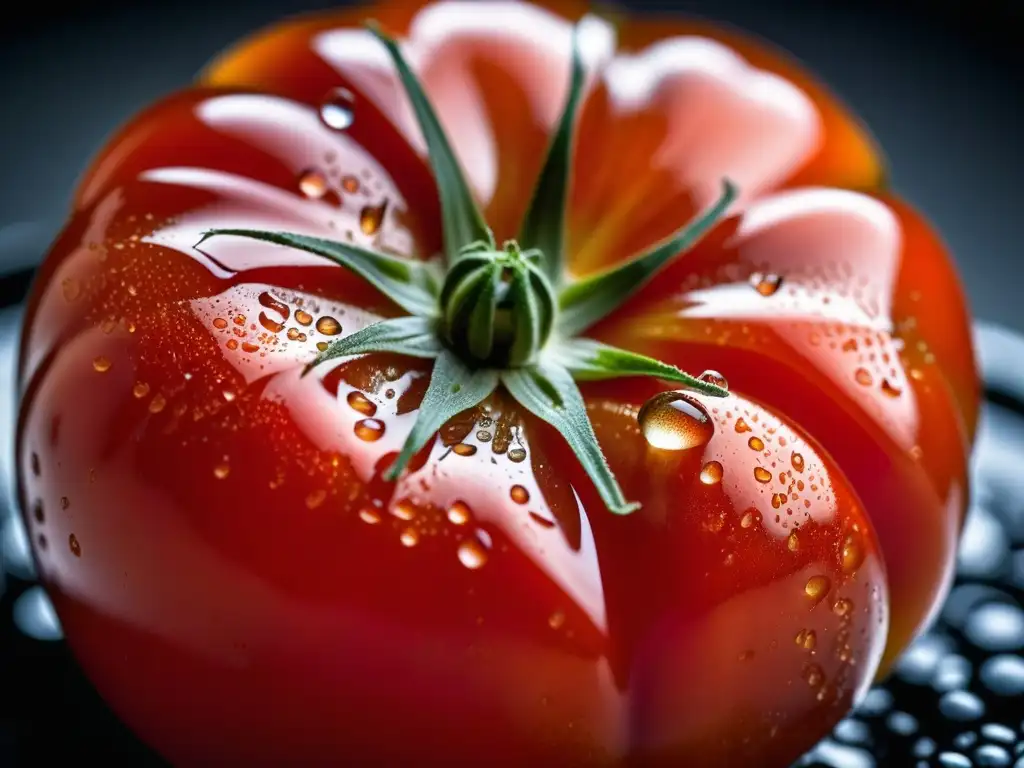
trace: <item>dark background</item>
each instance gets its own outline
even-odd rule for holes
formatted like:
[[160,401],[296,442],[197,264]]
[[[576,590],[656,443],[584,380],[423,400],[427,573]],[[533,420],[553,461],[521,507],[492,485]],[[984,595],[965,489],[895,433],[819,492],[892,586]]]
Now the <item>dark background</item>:
[[[617,3],[631,8],[683,12],[729,23],[777,43],[818,73],[870,126],[889,157],[893,186],[936,222],[952,248],[979,318],[1024,332],[1024,250],[1019,223],[1024,215],[1024,130],[1024,4],[1018,0],[947,2],[912,0],[678,0],[674,2]],[[0,24],[0,372],[11,381],[12,318],[37,262],[60,223],[77,177],[111,132],[147,103],[185,84],[217,52],[232,41],[285,15],[337,5],[319,0],[181,0],[174,2],[115,1],[83,3],[26,3]],[[9,575],[0,611],[0,766],[55,765],[67,759],[123,760],[128,765],[153,764],[153,758],[120,727],[77,672],[62,643],[36,641],[15,630],[10,617],[15,598],[31,585]],[[859,722],[871,726],[859,743],[886,765],[915,767],[917,758],[881,742],[901,730],[892,724],[894,707],[902,706],[916,718],[914,749],[924,734],[954,738],[955,727],[937,715],[939,684],[925,697],[905,675],[890,686],[896,698],[876,716],[864,711]],[[1024,526],[1016,531],[1008,524],[972,550],[973,561],[961,555],[961,579],[989,581],[1016,606],[1024,594],[1024,549],[1011,555],[1010,542],[1024,544]],[[1024,343],[985,348],[1000,359],[1003,387],[987,410],[991,424],[1024,431]],[[994,497],[984,491],[994,482],[982,471],[975,494],[994,511],[971,512],[1004,522],[1019,505],[1024,522],[1024,490]],[[937,629],[947,654],[981,670],[980,652],[948,621]],[[1024,708],[1017,700],[988,708],[1020,726]],[[0,389],[0,433],[10,434],[10,390]],[[967,755],[980,748],[968,740],[955,747]],[[858,767],[872,763],[828,761],[826,751],[822,763]],[[844,742],[858,744],[848,727]],[[937,765],[934,754],[919,765]]]

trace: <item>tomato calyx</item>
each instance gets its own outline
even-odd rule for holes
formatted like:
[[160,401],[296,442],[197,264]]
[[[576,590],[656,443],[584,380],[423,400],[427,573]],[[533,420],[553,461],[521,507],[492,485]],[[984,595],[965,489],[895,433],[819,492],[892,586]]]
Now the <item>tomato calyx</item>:
[[448,420],[481,402],[501,385],[527,410],[556,428],[568,442],[609,510],[626,515],[640,506],[626,500],[597,442],[577,381],[637,376],[656,377],[711,396],[726,397],[727,390],[658,360],[578,336],[622,304],[671,260],[690,248],[720,220],[736,196],[736,188],[726,179],[719,199],[684,228],[639,256],[592,276],[573,280],[565,267],[565,222],[575,123],[585,78],[576,31],[572,43],[572,72],[569,93],[517,239],[498,246],[475,201],[445,133],[419,81],[406,62],[396,42],[371,21],[366,27],[387,48],[424,136],[441,206],[444,254],[427,262],[403,258],[347,243],[290,233],[240,229],[215,229],[205,232],[199,244],[214,236],[244,237],[294,248],[325,257],[363,277],[410,315],[382,321],[334,342],[306,366],[305,373],[327,360],[381,351],[435,360],[431,377],[412,430],[385,478],[393,481]]

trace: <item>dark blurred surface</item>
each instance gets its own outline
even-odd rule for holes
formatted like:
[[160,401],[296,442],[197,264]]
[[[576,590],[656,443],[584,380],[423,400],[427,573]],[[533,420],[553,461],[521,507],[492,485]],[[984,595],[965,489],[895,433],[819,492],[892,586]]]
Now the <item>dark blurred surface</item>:
[[[1024,4],[1012,0],[938,3],[919,0],[694,0],[671,3],[629,3],[639,8],[683,11],[731,23],[781,44],[823,77],[870,125],[890,159],[894,186],[937,222],[954,251],[979,317],[1023,332],[1018,226],[1024,158],[1017,132],[1024,112]],[[184,0],[174,3],[121,2],[36,5],[0,27],[0,88],[5,120],[0,120],[0,159],[6,172],[0,187],[0,309],[0,405],[0,432],[10,435],[14,422],[12,374],[18,308],[35,265],[60,222],[75,179],[109,133],[145,104],[185,83],[220,47],[284,15],[334,5],[320,0]],[[1024,766],[1024,610],[1024,408],[1024,340],[989,327],[979,335],[990,395],[974,465],[974,501],[961,552],[957,585],[937,627],[909,651],[894,678],[872,692],[857,714],[844,722],[801,764],[856,768],[876,766]],[[102,704],[70,659],[44,595],[32,583],[31,565],[16,525],[3,527],[0,600],[0,766],[57,765],[70,759],[159,765]],[[10,508],[10,460],[0,454],[0,499]]]

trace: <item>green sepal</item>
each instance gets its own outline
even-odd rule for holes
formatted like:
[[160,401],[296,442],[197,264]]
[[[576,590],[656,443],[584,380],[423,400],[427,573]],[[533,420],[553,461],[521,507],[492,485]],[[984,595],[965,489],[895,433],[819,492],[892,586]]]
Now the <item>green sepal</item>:
[[627,502],[622,491],[610,469],[600,447],[586,411],[585,403],[570,373],[560,365],[543,360],[532,366],[504,371],[500,378],[510,394],[525,408],[561,433],[581,463],[607,507],[616,514],[627,514],[639,508],[640,504]]
[[537,248],[544,254],[543,267],[549,279],[558,287],[564,280],[565,222],[571,172],[574,128],[584,86],[585,73],[578,42],[578,29],[574,28],[572,36],[572,68],[568,95],[520,231],[519,242],[526,248]]
[[233,236],[252,239],[293,248],[324,257],[356,273],[409,313],[420,316],[435,316],[438,312],[439,276],[434,265],[377,252],[350,244],[297,234],[244,229],[215,229],[205,232],[195,247],[215,236]]
[[371,325],[332,343],[305,367],[302,375],[306,375],[316,365],[335,358],[370,353],[393,353],[420,358],[436,358],[444,349],[437,335],[435,319],[410,316],[386,320]]
[[418,79],[407,64],[396,41],[384,33],[376,22],[370,21],[365,25],[386,47],[397,70],[406,94],[409,99],[427,145],[428,156],[436,181],[442,214],[444,246],[449,266],[457,261],[464,247],[479,241],[489,244],[493,247],[494,238],[476,203],[457,159],[437,116]]
[[444,349],[438,357],[431,373],[431,379],[418,411],[417,418],[396,460],[384,474],[385,479],[394,481],[413,457],[447,421],[462,412],[477,405],[495,390],[499,383],[499,373],[492,369],[469,369],[450,351]]
[[658,270],[680,253],[690,248],[712,229],[736,197],[737,189],[732,183],[725,179],[722,194],[716,203],[678,232],[644,254],[609,270],[569,284],[559,295],[560,313],[558,328],[560,335],[567,337],[575,336],[616,309],[651,279]]
[[729,394],[728,390],[695,377],[659,360],[584,338],[576,338],[560,342],[549,351],[572,375],[575,380],[601,380],[634,376],[658,378],[681,384],[692,390],[716,397],[725,397]]

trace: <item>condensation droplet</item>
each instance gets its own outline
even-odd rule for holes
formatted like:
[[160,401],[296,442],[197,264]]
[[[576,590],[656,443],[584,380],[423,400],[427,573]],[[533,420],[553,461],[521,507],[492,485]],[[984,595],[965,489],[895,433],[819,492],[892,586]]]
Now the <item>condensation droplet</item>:
[[862,386],[870,386],[873,382],[873,378],[868,370],[862,367],[856,369],[854,376],[855,381]]
[[514,485],[510,490],[510,496],[514,502],[521,504],[525,504],[530,500],[530,495],[527,489],[521,485]]
[[67,302],[75,301],[80,296],[81,288],[79,281],[73,278],[68,278],[62,281],[62,292],[64,297]]
[[802,676],[809,686],[816,688],[824,683],[825,679],[825,675],[821,667],[815,664],[810,664],[805,669]]
[[377,411],[377,406],[365,396],[365,394],[359,391],[351,391],[346,398],[347,404],[354,410],[366,416],[370,417],[374,416]]
[[797,645],[805,650],[812,651],[816,648],[817,638],[815,630],[802,629],[795,637],[795,643]]
[[380,439],[385,434],[385,425],[380,420],[370,418],[361,420],[354,425],[354,431],[357,437],[367,442],[372,442]]
[[755,479],[762,484],[770,482],[772,479],[772,473],[760,465],[754,468],[753,473]]
[[320,341],[322,342],[317,342],[316,346],[318,350],[322,352],[327,350],[330,345],[326,342]]
[[149,393],[150,389],[149,384],[142,382],[137,382],[133,387],[133,396],[138,399],[144,398]]
[[222,330],[228,327],[228,322],[226,319],[218,317],[213,320],[213,326],[218,329]]
[[805,584],[804,591],[806,596],[812,600],[816,604],[826,597],[831,587],[831,581],[827,576],[817,575],[809,578]]
[[305,326],[309,326],[313,321],[313,316],[307,312],[300,309],[295,312],[295,320],[301,325]]
[[161,412],[166,405],[166,398],[161,394],[159,393],[153,397],[148,407],[149,412],[155,414]]
[[76,557],[81,557],[82,552],[80,543],[74,533],[69,534],[69,548],[71,553]]
[[555,610],[549,617],[548,622],[550,629],[556,630],[560,628],[564,625],[566,617],[564,612],[560,610]]
[[833,612],[838,616],[845,616],[849,614],[853,607],[853,602],[846,598],[840,598],[835,601],[832,607]]
[[471,511],[468,505],[461,501],[456,501],[447,509],[447,517],[450,522],[455,525],[463,525],[469,522],[471,515]]
[[368,524],[373,525],[377,524],[381,522],[381,516],[377,511],[371,508],[364,508],[359,511],[359,516],[362,521]]
[[752,430],[751,429],[745,420],[741,417],[736,420],[735,426],[735,431],[738,433],[748,432]]
[[314,491],[307,496],[305,500],[306,506],[310,509],[314,509],[320,506],[326,498],[327,492],[323,488],[318,490]]
[[419,533],[413,528],[405,528],[400,535],[400,540],[403,545],[407,547],[414,547],[419,541]]
[[226,462],[216,465],[213,471],[214,475],[217,479],[223,479],[227,478],[230,473],[230,466]]
[[378,232],[382,224],[388,205],[387,201],[378,206],[364,206],[361,211],[359,219],[362,232],[367,235],[372,235]]
[[103,373],[108,371],[112,365],[110,359],[104,356],[98,356],[93,361],[93,368],[98,372]]
[[463,443],[458,443],[451,447],[454,454],[461,456],[471,456],[477,453],[477,448],[475,445]]
[[790,551],[797,551],[799,548],[799,538],[797,532],[792,531],[787,538],[787,546]]
[[724,375],[719,372],[712,369],[708,369],[701,373],[698,377],[700,381],[714,385],[724,389],[728,389],[728,382]]
[[342,329],[341,325],[335,318],[328,316],[323,316],[317,320],[315,327],[318,332],[326,336],[333,336],[339,334]]
[[854,573],[861,565],[865,557],[864,549],[860,538],[857,534],[851,533],[845,537],[841,552],[841,561],[844,572],[849,573]]
[[341,182],[343,190],[348,193],[353,194],[357,193],[360,188],[360,182],[355,176],[347,175],[343,177]]
[[880,386],[882,392],[889,397],[896,398],[902,394],[902,390],[891,383],[888,378],[884,378]]
[[335,130],[342,131],[351,127],[354,122],[354,95],[347,89],[339,87],[331,90],[321,102],[319,113],[321,119],[326,126]]
[[714,433],[714,425],[703,405],[689,396],[679,392],[663,392],[649,399],[641,408],[637,417],[642,433],[649,444],[655,448],[666,450],[685,450],[707,445]]
[[759,437],[753,436],[748,441],[748,447],[756,451],[764,451],[764,443]]
[[791,464],[794,470],[798,472],[803,472],[805,465],[803,455],[797,452],[793,452],[791,458]]
[[700,474],[700,478],[701,482],[707,485],[715,485],[721,481],[723,474],[723,469],[722,464],[717,461],[709,461],[703,465]]
[[325,195],[328,189],[327,181],[323,174],[314,169],[307,169],[300,174],[298,181],[299,188],[303,195],[310,199],[320,199]]
[[510,461],[517,463],[524,461],[527,455],[526,450],[519,448],[515,448],[508,451],[507,455]]
[[780,288],[783,282],[783,278],[779,275],[772,273],[766,273],[754,272],[750,278],[750,283],[759,294],[766,297],[774,295]]
[[475,538],[468,538],[460,543],[457,551],[458,559],[463,566],[471,570],[478,569],[487,563],[487,552],[483,545]]

